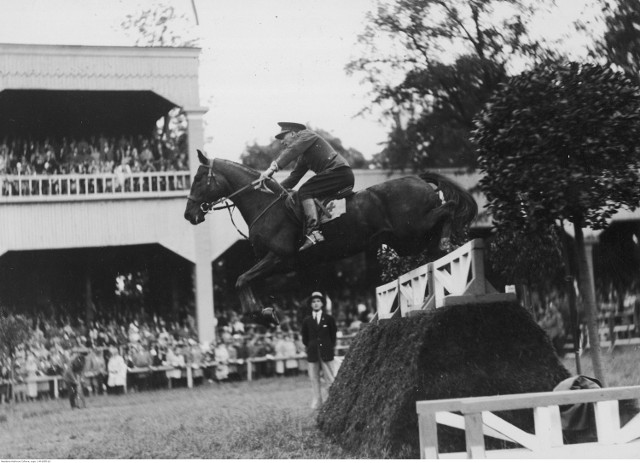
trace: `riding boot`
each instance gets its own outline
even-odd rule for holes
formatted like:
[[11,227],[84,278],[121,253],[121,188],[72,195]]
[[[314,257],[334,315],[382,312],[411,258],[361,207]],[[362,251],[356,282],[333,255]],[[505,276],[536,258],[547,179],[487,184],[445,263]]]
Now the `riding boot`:
[[318,228],[319,224],[317,211],[314,199],[312,198],[308,198],[303,200],[302,201],[303,210],[305,217],[305,232],[306,236],[305,241],[298,251],[303,251],[320,242],[325,240]]

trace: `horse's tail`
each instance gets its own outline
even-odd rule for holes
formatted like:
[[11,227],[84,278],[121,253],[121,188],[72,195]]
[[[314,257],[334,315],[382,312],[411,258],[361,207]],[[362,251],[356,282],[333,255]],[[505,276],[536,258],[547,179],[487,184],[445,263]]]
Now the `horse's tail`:
[[455,182],[442,175],[432,172],[423,172],[418,175],[423,181],[437,185],[438,189],[442,191],[445,201],[453,201],[456,205],[454,215],[452,219],[452,229],[454,233],[461,232],[477,217],[478,211],[478,206],[474,198],[470,193]]

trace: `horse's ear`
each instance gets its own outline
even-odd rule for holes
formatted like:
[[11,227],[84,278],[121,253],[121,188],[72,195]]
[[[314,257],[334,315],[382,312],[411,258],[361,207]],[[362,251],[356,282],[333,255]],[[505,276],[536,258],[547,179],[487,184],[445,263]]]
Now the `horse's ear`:
[[204,155],[202,151],[198,149],[197,151],[198,155],[198,158],[201,164],[205,165],[209,165],[209,159]]

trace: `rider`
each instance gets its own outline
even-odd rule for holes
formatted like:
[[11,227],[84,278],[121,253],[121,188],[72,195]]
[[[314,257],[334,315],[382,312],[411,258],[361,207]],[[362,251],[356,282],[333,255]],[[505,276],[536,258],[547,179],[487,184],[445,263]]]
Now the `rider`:
[[313,198],[329,196],[354,185],[354,175],[346,159],[336,152],[330,144],[316,133],[310,130],[303,124],[288,122],[278,122],[281,131],[274,137],[280,140],[284,148],[266,171],[262,173],[261,178],[271,177],[276,172],[295,160],[296,164],[290,174],[281,184],[285,188],[290,189],[297,185],[300,180],[309,169],[316,173],[299,188],[299,196],[301,200],[305,217],[305,229],[306,239],[298,251],[303,251],[325,239],[319,229],[319,223],[317,211]]

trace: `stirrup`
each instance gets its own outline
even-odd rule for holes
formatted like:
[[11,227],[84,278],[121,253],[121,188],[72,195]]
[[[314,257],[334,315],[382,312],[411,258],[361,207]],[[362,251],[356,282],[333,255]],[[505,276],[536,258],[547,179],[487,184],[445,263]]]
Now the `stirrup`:
[[315,245],[320,242],[325,241],[325,239],[321,232],[317,231],[313,231],[307,235],[304,243],[299,249],[299,251],[303,251]]

